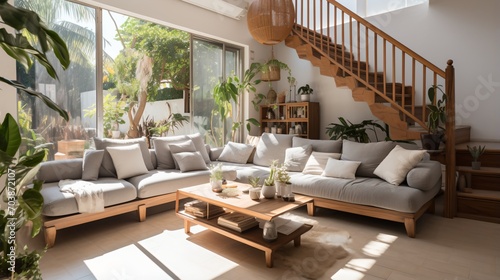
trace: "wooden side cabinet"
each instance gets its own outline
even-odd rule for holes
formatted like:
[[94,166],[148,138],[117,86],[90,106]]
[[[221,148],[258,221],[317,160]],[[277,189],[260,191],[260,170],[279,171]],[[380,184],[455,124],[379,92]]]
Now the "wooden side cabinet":
[[264,105],[260,105],[260,113],[261,133],[266,132],[281,134],[295,134],[301,137],[312,139],[319,139],[320,106],[318,102],[293,102],[289,103],[283,103]]

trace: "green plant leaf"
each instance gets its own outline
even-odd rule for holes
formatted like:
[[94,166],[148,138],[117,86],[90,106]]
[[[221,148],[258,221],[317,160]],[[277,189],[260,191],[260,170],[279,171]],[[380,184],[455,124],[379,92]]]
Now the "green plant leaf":
[[32,189],[27,189],[22,195],[19,199],[19,206],[23,209],[28,220],[32,220],[35,219],[41,215],[44,200],[42,195],[41,195],[39,191]]
[[0,77],[0,81],[10,85],[18,89],[23,92],[35,97],[39,99],[44,103],[50,108],[55,111],[59,113],[59,115],[65,119],[67,121],[69,120],[69,116],[67,112],[59,107],[58,105],[45,95],[39,92],[32,90],[31,89],[16,81],[6,79],[2,77]]
[[11,157],[15,156],[21,144],[22,139],[20,133],[19,127],[17,123],[11,114],[7,113],[2,124],[0,128],[0,150],[4,152],[7,156]]

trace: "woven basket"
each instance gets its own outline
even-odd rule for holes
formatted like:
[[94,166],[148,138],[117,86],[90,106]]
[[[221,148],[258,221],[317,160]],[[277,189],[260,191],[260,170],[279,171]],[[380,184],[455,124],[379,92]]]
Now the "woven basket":
[[295,12],[292,0],[256,0],[251,3],[247,15],[247,23],[249,31],[256,41],[262,44],[269,45],[274,45],[279,43],[285,39],[291,32],[295,19]]

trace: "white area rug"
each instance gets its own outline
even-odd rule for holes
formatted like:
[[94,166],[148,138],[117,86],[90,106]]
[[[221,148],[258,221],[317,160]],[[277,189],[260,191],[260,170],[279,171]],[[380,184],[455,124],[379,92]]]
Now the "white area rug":
[[283,266],[289,268],[280,279],[318,279],[338,260],[346,257],[348,253],[342,246],[350,242],[350,234],[345,231],[341,231],[327,227],[321,226],[314,220],[287,213],[284,217],[293,220],[314,225],[312,229],[301,237],[301,247],[294,247],[292,242],[277,251],[274,255],[274,263],[276,267]]

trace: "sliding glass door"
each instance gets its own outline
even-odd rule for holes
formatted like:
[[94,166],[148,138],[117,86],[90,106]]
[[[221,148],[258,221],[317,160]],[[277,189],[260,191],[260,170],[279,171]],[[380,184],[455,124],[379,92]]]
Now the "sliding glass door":
[[240,53],[238,49],[226,45],[222,43],[208,41],[204,39],[194,38],[192,45],[192,69],[193,85],[191,91],[193,110],[193,122],[194,130],[199,132],[205,136],[205,142],[213,146],[222,146],[231,139],[232,133],[231,128],[239,110],[236,103],[231,105],[229,118],[222,119],[219,113],[215,108],[213,94],[213,88],[219,83],[224,80],[230,75],[239,74],[240,62]]

